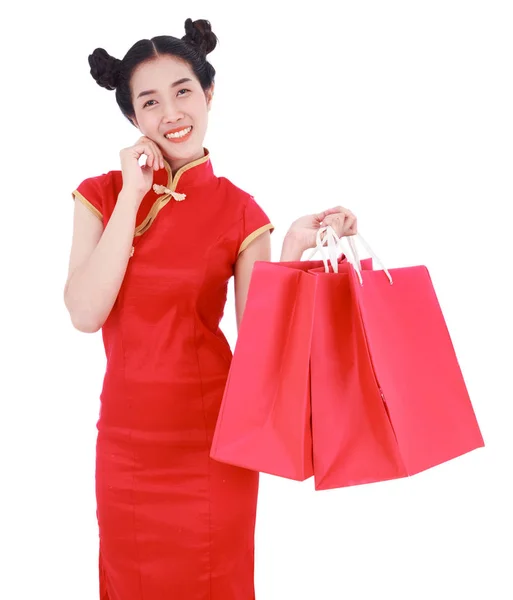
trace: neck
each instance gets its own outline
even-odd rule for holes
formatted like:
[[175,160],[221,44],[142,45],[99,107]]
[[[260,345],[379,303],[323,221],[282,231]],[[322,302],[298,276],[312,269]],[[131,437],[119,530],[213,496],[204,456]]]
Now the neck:
[[172,159],[168,157],[165,157],[169,165],[170,165],[173,176],[179,169],[199,159],[204,157],[205,153],[204,149],[202,148],[193,155],[184,159]]

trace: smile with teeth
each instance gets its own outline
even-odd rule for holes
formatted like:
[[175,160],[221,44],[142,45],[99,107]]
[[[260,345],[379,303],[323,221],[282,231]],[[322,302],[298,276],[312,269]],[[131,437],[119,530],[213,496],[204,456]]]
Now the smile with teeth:
[[192,126],[189,127],[184,129],[177,132],[171,133],[166,134],[165,137],[168,139],[174,139],[183,137],[191,132],[192,128]]

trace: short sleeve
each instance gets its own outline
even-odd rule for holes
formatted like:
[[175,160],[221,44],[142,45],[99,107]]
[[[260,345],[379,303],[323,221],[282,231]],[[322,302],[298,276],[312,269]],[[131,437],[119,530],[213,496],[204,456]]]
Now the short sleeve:
[[274,226],[272,225],[268,216],[255,200],[252,196],[248,196],[242,221],[242,233],[241,237],[242,241],[238,253],[239,254],[249,246],[249,244],[266,231],[272,232],[274,230]]
[[102,206],[104,194],[100,177],[93,177],[86,179],[72,192],[72,196],[75,201],[78,200],[84,204],[93,214],[103,221],[103,208]]

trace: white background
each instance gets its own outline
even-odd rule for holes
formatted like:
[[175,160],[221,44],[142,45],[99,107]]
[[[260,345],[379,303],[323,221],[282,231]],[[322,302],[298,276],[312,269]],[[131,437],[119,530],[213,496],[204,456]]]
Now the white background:
[[[0,598],[5,599],[94,600],[97,596],[97,537],[94,488],[94,450],[100,393],[105,361],[100,333],[88,336],[73,329],[62,299],[72,232],[72,191],[85,178],[119,168],[118,150],[136,141],[138,133],[119,112],[113,93],[98,87],[89,74],[87,56],[99,45],[120,58],[137,39],[163,34],[182,36],[185,18],[208,18],[221,42],[210,58],[218,72],[216,95],[206,142],[216,171],[253,194],[274,222],[273,259],[278,261],[283,236],[294,218],[342,203],[357,213],[361,232],[390,267],[425,264],[430,270],[453,340],[487,447],[409,479],[327,492],[314,492],[312,480],[301,484],[263,475],[257,529],[257,600],[512,599],[512,417],[511,226],[513,123],[511,3],[486,0],[315,2],[93,2],[12,4],[2,16],[2,128],[1,341],[2,351],[0,441]],[[232,294],[222,326],[233,346],[236,337]]]

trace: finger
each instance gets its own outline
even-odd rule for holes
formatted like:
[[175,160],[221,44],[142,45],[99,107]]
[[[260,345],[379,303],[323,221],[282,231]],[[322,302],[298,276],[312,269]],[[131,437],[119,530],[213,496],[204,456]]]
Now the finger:
[[328,215],[323,221],[323,225],[327,227],[328,226],[332,227],[332,228],[336,229],[337,221],[337,217]]
[[154,170],[158,170],[159,168],[163,168],[163,159],[162,154],[159,147],[153,140],[146,136],[142,136],[138,141],[139,144],[144,146],[148,148],[149,152],[147,154],[147,165]]
[[338,237],[343,237],[345,229],[346,215],[342,213],[337,213],[339,214],[329,216],[325,219],[325,223],[327,226],[331,226],[334,230]]
[[154,149],[155,159],[155,170],[158,170],[164,168],[164,159],[163,154],[160,148],[157,143],[153,142],[152,143],[152,148]]
[[143,147],[147,148],[151,147],[152,143],[152,140],[146,136],[142,136],[138,141],[136,145],[141,146],[145,146]]
[[143,154],[147,156],[148,159],[150,152],[149,146],[148,145],[144,143],[140,143],[140,144],[135,145],[131,148],[135,151],[138,160]]
[[341,214],[350,216],[354,216],[350,210],[345,208],[341,206],[338,206],[331,208],[324,211],[315,215],[321,224],[325,220],[327,216],[335,214]]
[[346,231],[344,235],[345,236],[354,236],[358,234],[357,228],[354,224],[352,227],[347,230]]
[[356,222],[356,216],[349,211],[345,211],[332,218],[339,218],[337,234],[341,237],[349,234],[350,231],[353,231],[353,227]]
[[149,146],[150,146],[152,154],[151,167],[152,167],[154,171],[160,169],[160,159],[158,146],[153,142],[151,142]]
[[348,209],[344,207],[337,207],[337,214],[345,215],[347,217],[355,217],[355,215]]
[[153,168],[153,163],[154,157],[153,150],[150,144],[145,145],[146,150],[145,153],[147,156],[146,166],[151,169]]
[[161,166],[160,162],[160,158],[158,152],[153,149],[153,156],[152,167],[154,171],[156,171],[160,170]]
[[319,222],[322,222],[328,215],[336,213],[340,211],[336,208],[330,208],[332,209],[327,209],[321,212],[316,214],[315,217]]
[[160,152],[158,147],[156,143],[151,140],[149,144],[152,150],[152,157],[151,166],[155,172],[157,170],[160,168],[160,155],[159,157]]
[[138,141],[138,143],[145,144],[152,144],[153,142],[153,140],[147,136],[142,136]]
[[343,235],[347,236],[350,235],[354,235],[353,231],[356,223],[356,217],[352,216],[348,216],[344,224],[344,231]]
[[145,166],[149,168],[153,168],[154,151],[150,143],[142,143],[134,147],[134,149],[138,155],[137,157],[138,161],[143,154],[147,156],[146,164]]

